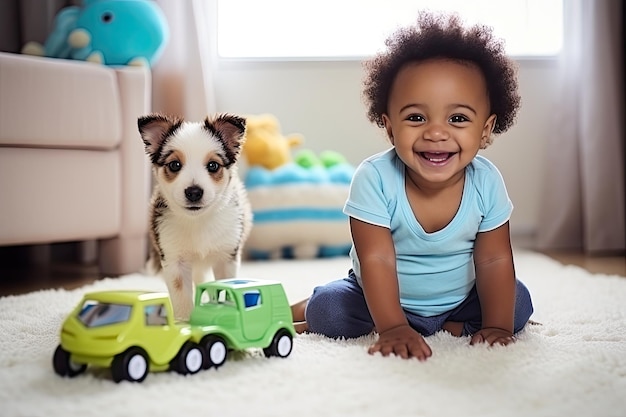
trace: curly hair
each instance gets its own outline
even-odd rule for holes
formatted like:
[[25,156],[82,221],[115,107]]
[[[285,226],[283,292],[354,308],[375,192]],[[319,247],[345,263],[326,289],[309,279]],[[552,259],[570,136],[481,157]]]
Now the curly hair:
[[435,58],[443,58],[474,63],[482,72],[486,81],[492,114],[496,114],[497,119],[493,131],[494,135],[505,132],[514,122],[521,100],[517,90],[517,66],[505,53],[503,41],[494,37],[490,26],[476,25],[466,28],[458,15],[437,15],[426,12],[420,12],[416,25],[399,29],[386,40],[386,51],[378,54],[363,64],[366,71],[364,82],[363,98],[366,103],[368,119],[380,127],[384,127],[382,116],[386,111],[393,82],[401,68],[408,63]]

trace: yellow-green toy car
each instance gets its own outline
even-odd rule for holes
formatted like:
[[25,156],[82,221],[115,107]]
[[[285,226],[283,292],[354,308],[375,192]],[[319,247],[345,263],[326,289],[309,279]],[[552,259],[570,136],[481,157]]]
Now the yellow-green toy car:
[[182,374],[192,374],[204,369],[221,366],[225,362],[228,350],[240,350],[255,347],[262,348],[266,356],[286,357],[291,353],[294,330],[291,312],[284,289],[279,282],[247,279],[231,279],[200,284],[196,290],[195,305],[189,323],[175,321],[168,293],[137,291],[103,291],[88,293],[63,323],[60,343],[53,356],[53,368],[58,375],[72,377],[84,372],[88,365],[111,368],[113,381],[127,380],[141,383],[150,371],[174,370]]
[[83,372],[88,364],[103,367],[110,367],[113,380],[117,382],[124,380],[140,382],[147,376],[148,371],[160,371],[172,369],[184,374],[199,372],[204,362],[204,350],[193,341],[189,323],[175,323],[168,294],[138,291],[101,291],[86,294],[82,301],[63,323],[61,334],[61,342],[54,353],[53,364],[56,373],[63,376],[74,376]]

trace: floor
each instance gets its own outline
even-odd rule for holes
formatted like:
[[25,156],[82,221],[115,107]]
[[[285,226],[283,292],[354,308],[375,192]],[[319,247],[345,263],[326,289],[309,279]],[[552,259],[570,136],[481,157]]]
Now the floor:
[[563,264],[570,264],[579,266],[594,274],[599,274],[618,275],[626,277],[626,256],[623,254],[617,255],[595,256],[587,256],[581,253],[563,252],[546,252],[545,254],[549,256]]
[[[22,294],[42,289],[59,288],[71,289],[80,287],[103,278],[94,262],[86,263],[77,262],[70,249],[66,247],[54,247],[58,250],[54,255],[55,262],[32,262],[33,256],[18,248],[0,248],[0,296],[15,295]],[[588,256],[580,253],[568,252],[551,252],[547,255],[564,264],[573,264],[584,268],[593,273],[601,273],[615,275],[626,276],[626,258],[623,254],[610,256]]]
[[99,273],[97,265],[93,262],[79,262],[72,247],[68,245],[53,246],[53,253],[48,253],[42,257],[40,253],[33,253],[33,247],[0,247],[0,296],[15,295],[22,294],[42,289],[58,288],[73,289],[89,284],[104,277]]

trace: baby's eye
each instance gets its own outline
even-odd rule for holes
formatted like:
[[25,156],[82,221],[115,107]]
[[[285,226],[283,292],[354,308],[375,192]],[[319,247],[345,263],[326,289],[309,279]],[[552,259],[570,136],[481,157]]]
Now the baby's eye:
[[218,171],[220,167],[220,166],[217,162],[213,161],[210,161],[207,165],[207,169],[209,172],[210,173],[214,173]]
[[182,169],[182,165],[179,161],[175,160],[168,163],[167,166],[171,172],[177,172],[181,170]]
[[450,117],[449,122],[452,123],[460,123],[469,121],[469,119],[465,116],[461,114],[457,114],[459,115],[454,115]]
[[413,122],[421,122],[425,121],[425,119],[422,115],[418,114],[411,114],[406,117],[407,122],[408,121]]

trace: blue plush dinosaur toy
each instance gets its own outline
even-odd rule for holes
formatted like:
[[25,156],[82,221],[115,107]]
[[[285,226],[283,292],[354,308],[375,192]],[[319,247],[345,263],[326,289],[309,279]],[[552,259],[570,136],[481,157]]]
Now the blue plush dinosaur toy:
[[167,22],[160,8],[152,0],[84,0],[82,6],[72,6],[64,8],[56,15],[54,28],[42,46],[32,42],[25,45],[21,52],[27,54],[58,58],[82,60],[110,65],[144,65],[151,66],[160,56],[169,36],[169,31]]

